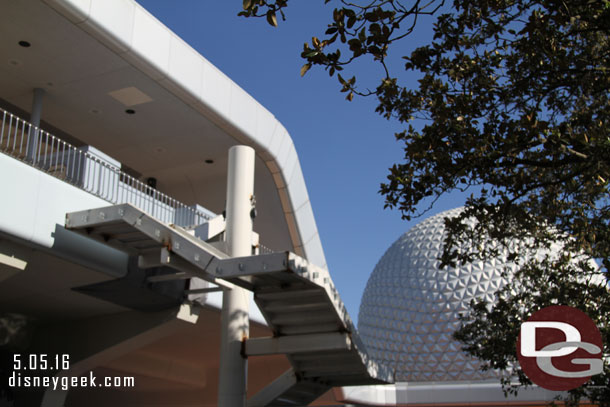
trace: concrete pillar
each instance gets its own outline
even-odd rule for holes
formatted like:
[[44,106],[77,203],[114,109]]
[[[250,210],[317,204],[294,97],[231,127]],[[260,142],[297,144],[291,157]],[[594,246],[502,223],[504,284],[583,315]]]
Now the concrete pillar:
[[35,162],[37,159],[37,152],[39,141],[39,131],[42,109],[43,96],[44,96],[46,90],[39,88],[34,89],[32,106],[30,118],[30,122],[32,126],[29,133],[29,142],[27,146],[27,160]]
[[41,118],[43,97],[45,93],[45,90],[41,88],[35,88],[33,94],[33,100],[31,112],[30,121],[34,126],[39,127]]
[[[223,292],[223,303],[221,317],[221,347],[219,381],[218,406],[223,407],[242,407],[246,406],[247,380],[247,358],[242,353],[242,342],[249,337],[249,305],[251,294],[242,288],[235,287]],[[254,150],[246,146],[234,146],[229,151],[226,220],[226,237],[227,253],[232,257],[250,256],[252,252],[251,242],[252,228],[251,212],[253,204],[254,180]]]

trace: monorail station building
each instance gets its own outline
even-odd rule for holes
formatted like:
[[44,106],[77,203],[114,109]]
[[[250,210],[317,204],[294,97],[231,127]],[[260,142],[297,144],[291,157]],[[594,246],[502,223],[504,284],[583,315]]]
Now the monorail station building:
[[0,0],[0,380],[0,406],[91,407],[111,406],[434,405],[542,405],[555,396],[535,389],[516,399],[504,399],[496,377],[479,375],[476,362],[469,361],[449,338],[455,312],[469,295],[486,294],[501,282],[483,266],[471,279],[463,269],[453,280],[434,285],[452,306],[441,308],[427,287],[440,277],[402,268],[408,258],[434,256],[434,241],[438,219],[404,236],[418,247],[406,254],[406,240],[389,250],[370,279],[360,312],[361,337],[348,315],[329,274],[295,146],[287,130],[264,107],[133,0]]

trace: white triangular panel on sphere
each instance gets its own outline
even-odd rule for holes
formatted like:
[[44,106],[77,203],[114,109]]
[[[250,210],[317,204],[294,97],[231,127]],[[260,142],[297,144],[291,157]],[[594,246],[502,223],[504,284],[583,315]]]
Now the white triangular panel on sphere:
[[[439,261],[444,241],[444,218],[459,215],[460,208],[430,217],[412,228],[395,242],[382,257],[370,277],[362,299],[359,318],[359,330],[367,348],[381,348],[387,351],[372,354],[373,358],[394,368],[396,381],[430,381],[475,380],[497,377],[494,371],[481,372],[479,362],[466,355],[461,349],[461,345],[453,339],[452,334],[459,325],[459,314],[468,311],[470,300],[480,298],[493,300],[493,293],[507,283],[500,274],[509,265],[501,259],[487,259],[455,268],[439,269]],[[401,331],[397,338],[375,332],[390,328],[394,331]],[[395,347],[386,342],[396,340],[404,342]]]

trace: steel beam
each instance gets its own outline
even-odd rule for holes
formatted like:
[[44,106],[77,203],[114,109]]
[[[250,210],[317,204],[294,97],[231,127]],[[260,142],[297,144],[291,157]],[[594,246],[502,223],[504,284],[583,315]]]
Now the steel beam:
[[270,384],[264,388],[251,398],[248,400],[247,407],[259,407],[268,406],[278,395],[287,391],[297,383],[297,378],[293,370],[289,369]]
[[344,333],[332,332],[334,333],[303,335],[275,337],[256,338],[248,339],[245,345],[245,351],[247,356],[258,356],[274,354],[308,353],[313,352],[335,350],[349,350],[351,347],[351,341],[348,335]]

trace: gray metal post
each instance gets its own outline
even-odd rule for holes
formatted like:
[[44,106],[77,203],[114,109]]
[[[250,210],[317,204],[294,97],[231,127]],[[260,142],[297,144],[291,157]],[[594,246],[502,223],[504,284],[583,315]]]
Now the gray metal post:
[[[250,293],[238,287],[223,291],[223,303],[221,317],[221,347],[219,381],[218,406],[225,407],[242,407],[246,406],[247,380],[247,359],[242,353],[242,342],[249,337],[249,311]],[[252,219],[250,215],[253,203],[254,181],[254,150],[246,146],[234,146],[229,150],[226,219],[226,234],[227,254],[233,257],[248,256],[252,254]]]
[[33,100],[30,118],[30,122],[32,125],[29,132],[29,142],[27,146],[27,159],[30,161],[36,162],[37,158],[36,154],[39,142],[39,131],[42,109],[42,103],[45,90],[40,88],[35,88],[33,94]]

